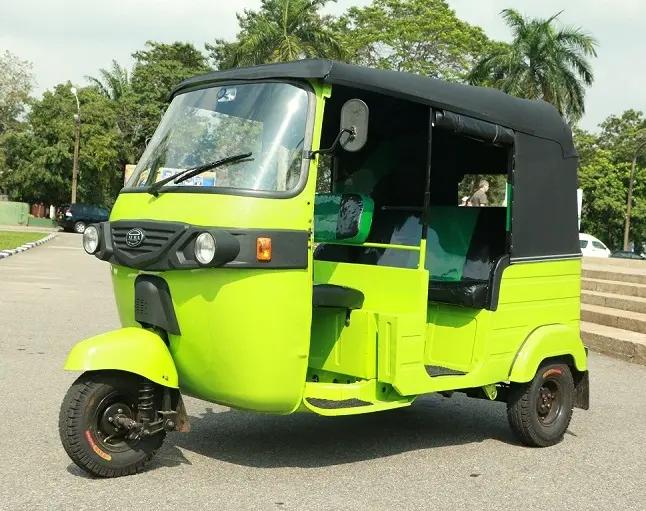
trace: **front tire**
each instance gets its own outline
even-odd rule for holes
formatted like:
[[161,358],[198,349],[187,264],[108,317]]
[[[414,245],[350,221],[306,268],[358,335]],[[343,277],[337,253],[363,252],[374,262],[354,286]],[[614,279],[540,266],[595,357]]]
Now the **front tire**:
[[523,384],[512,384],[507,405],[508,421],[514,433],[523,444],[533,447],[548,447],[561,442],[570,423],[573,414],[574,384],[570,368],[566,364],[547,363],[540,366],[535,376],[531,382]]
[[165,437],[165,431],[134,441],[115,433],[115,429],[109,422],[110,415],[119,410],[130,418],[136,419],[139,386],[146,380],[133,374],[114,371],[86,372],[78,378],[69,389],[62,403],[59,418],[59,433],[64,448],[71,460],[84,471],[94,476],[103,477],[117,477],[134,474],[141,472],[161,446]]
[[86,225],[84,222],[80,221],[79,221],[74,224],[74,232],[79,233],[77,234],[82,234],[84,233],[86,229]]

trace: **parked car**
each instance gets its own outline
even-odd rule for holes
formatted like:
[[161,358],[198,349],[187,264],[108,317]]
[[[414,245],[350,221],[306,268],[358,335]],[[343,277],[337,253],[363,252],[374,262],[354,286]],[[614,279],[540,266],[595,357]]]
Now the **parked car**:
[[646,260],[646,256],[642,254],[638,254],[632,251],[619,250],[612,253],[610,257],[615,258],[631,259],[640,260]]
[[57,209],[56,218],[57,224],[66,231],[71,232],[75,232],[80,234],[84,233],[87,225],[91,223],[108,221],[109,217],[109,212],[104,208],[98,206],[82,204],[62,205]]
[[610,257],[611,251],[599,240],[593,236],[583,233],[579,233],[580,245],[583,256],[600,257]]

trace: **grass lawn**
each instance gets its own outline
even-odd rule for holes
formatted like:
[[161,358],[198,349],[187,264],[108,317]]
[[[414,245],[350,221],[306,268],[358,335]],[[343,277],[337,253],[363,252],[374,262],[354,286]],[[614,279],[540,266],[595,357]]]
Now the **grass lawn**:
[[0,231],[0,250],[13,249],[17,248],[27,243],[34,242],[44,238],[48,234],[40,232],[22,232],[4,231]]

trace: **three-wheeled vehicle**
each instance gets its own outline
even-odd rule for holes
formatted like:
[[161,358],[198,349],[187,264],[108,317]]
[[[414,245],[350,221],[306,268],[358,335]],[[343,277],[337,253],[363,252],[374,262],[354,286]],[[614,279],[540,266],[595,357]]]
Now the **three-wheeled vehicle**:
[[[509,424],[521,442],[529,446],[550,446],[562,440],[575,408],[589,408],[588,356],[579,331],[581,255],[577,225],[577,157],[568,126],[549,103],[517,99],[496,90],[443,82],[416,75],[363,68],[318,59],[220,71],[186,80],[174,90],[168,110],[106,222],[88,226],[83,238],[84,250],[109,264],[122,328],[79,342],[70,353],[64,369],[82,372],[65,396],[60,413],[60,437],[72,461],[91,474],[108,477],[137,473],[155,455],[167,432],[189,429],[181,394],[243,410],[279,414],[306,412],[334,416],[382,411],[408,406],[421,394],[461,392],[473,397],[507,402]],[[459,207],[465,183],[478,182],[480,176],[495,176],[507,200],[491,198],[491,207]]]

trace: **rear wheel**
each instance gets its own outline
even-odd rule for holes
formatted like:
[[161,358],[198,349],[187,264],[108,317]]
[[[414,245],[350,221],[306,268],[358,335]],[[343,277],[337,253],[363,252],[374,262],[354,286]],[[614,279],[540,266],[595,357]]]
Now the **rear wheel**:
[[118,414],[136,420],[137,412],[139,387],[145,380],[129,373],[111,371],[84,373],[74,382],[64,399],[59,415],[59,432],[64,449],[75,464],[91,475],[102,477],[117,477],[141,472],[161,446],[165,436],[164,431],[134,440],[128,438],[128,432],[122,427],[115,427],[113,418]]
[[80,221],[79,221],[74,224],[74,231],[79,234],[83,234],[84,233],[86,229],[86,225],[84,222]]
[[571,420],[573,411],[574,383],[570,368],[566,364],[548,363],[540,366],[534,378],[531,382],[523,384],[513,384],[510,390],[507,406],[507,412],[509,423],[516,436],[523,444],[534,447],[545,447],[557,444],[562,440]]

